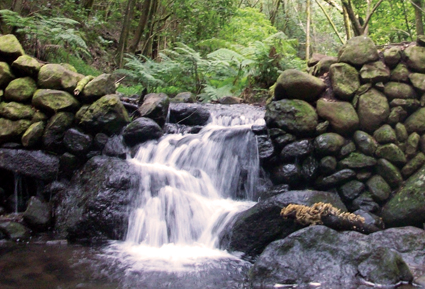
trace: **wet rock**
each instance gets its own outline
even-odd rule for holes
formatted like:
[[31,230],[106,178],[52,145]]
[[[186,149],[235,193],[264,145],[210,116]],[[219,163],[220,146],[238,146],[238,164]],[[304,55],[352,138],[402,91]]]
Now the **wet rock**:
[[369,167],[373,167],[376,163],[376,162],[375,158],[374,158],[360,153],[354,152],[347,157],[340,161],[339,163],[342,168],[359,169]]
[[85,133],[79,129],[77,128],[70,128],[65,132],[63,141],[64,145],[69,152],[76,155],[83,155],[88,152],[91,146],[93,141],[93,137],[90,135]]
[[383,178],[379,175],[374,175],[368,180],[366,184],[371,194],[373,199],[378,202],[382,202],[388,199],[389,196],[391,192],[391,188],[390,187]]
[[340,135],[335,133],[325,133],[315,138],[314,143],[314,147],[316,152],[320,155],[337,155],[340,151],[345,142],[345,138]]
[[21,141],[24,147],[32,147],[36,146],[41,143],[43,132],[45,127],[44,123],[42,121],[31,124],[30,126],[25,132],[22,136]]
[[371,232],[377,232],[382,230],[385,229],[385,225],[382,219],[376,215],[368,211],[365,211],[360,209],[355,211],[354,210],[353,214],[358,215],[364,218],[365,219],[364,224],[366,231]]
[[[394,285],[401,281],[410,282],[413,277],[403,257],[404,251],[400,250],[398,246],[387,242],[383,246],[380,242],[383,236],[394,241],[391,231],[387,236],[386,231],[382,231],[367,235],[355,232],[338,232],[324,226],[310,226],[292,234],[285,239],[276,241],[270,244],[259,257],[251,271],[249,277],[252,288],[272,288],[274,284],[299,284],[303,286],[311,282],[318,282],[326,288],[358,288],[364,279],[375,284]],[[405,258],[410,260],[416,254],[417,244],[422,242],[416,239],[421,235],[416,232],[415,238],[416,242],[409,251],[410,256]]]
[[57,113],[55,112],[64,111],[73,112],[77,111],[81,104],[69,93],[64,91],[59,90],[45,89],[38,89],[34,94],[32,101],[32,105],[37,108],[51,115]]
[[113,76],[110,74],[101,74],[92,80],[83,88],[82,92],[79,97],[83,102],[88,103],[95,101],[104,95],[113,94],[115,93],[115,82]]
[[256,135],[266,135],[268,134],[267,130],[267,126],[265,124],[263,125],[259,125],[255,124],[251,126],[251,128],[252,132]]
[[5,100],[10,101],[25,102],[31,99],[33,95],[37,89],[36,82],[30,77],[24,77],[22,78],[18,78],[11,81],[7,86],[5,90],[4,97]]
[[195,95],[190,92],[181,92],[174,97],[170,99],[170,102],[175,103],[192,103],[196,102],[196,98]]
[[287,133],[284,131],[280,129],[276,128],[271,128],[273,129],[269,129],[269,134],[272,141],[276,148],[277,149],[281,149],[286,145],[296,140],[296,138],[294,135]]
[[117,95],[113,94],[109,95],[105,95],[93,103],[89,106],[84,106],[76,113],[76,119],[81,126],[86,130],[92,132],[101,132],[109,134],[118,133],[130,120],[126,110]]
[[287,132],[297,135],[309,135],[314,134],[318,121],[318,117],[314,108],[305,101],[296,99],[283,99],[283,100],[271,102],[266,108],[265,120],[269,128],[279,128]]
[[121,136],[114,135],[109,138],[102,152],[103,154],[107,156],[120,158],[122,159],[126,159],[126,156],[128,151],[123,141],[123,137]]
[[341,197],[346,200],[352,200],[359,196],[363,191],[365,189],[365,185],[362,182],[355,180],[348,182],[340,187],[338,191],[339,191]]
[[399,169],[386,159],[379,159],[377,163],[377,172],[392,188],[396,188],[398,187],[402,184],[403,180],[402,176]]
[[30,230],[21,224],[16,222],[11,221],[9,222],[0,222],[0,231],[1,231],[5,234],[7,239],[10,239],[16,241],[26,240],[29,239],[30,235]]
[[27,208],[23,215],[25,221],[32,229],[37,230],[46,230],[50,224],[51,220],[51,211],[49,205],[40,201],[37,197],[31,197],[28,204]]
[[300,140],[287,145],[283,148],[280,154],[280,157],[285,161],[290,161],[295,159],[302,158],[308,155],[313,151],[313,147],[312,143],[308,140]]
[[74,114],[67,112],[60,112],[51,117],[47,124],[42,137],[43,144],[47,150],[57,151],[61,151],[63,150],[62,146],[62,142],[64,134],[72,125],[74,120]]
[[308,182],[312,180],[317,176],[319,168],[319,162],[312,156],[308,156],[303,162],[301,168],[301,174],[304,180],[308,181]]
[[70,179],[74,173],[83,163],[85,159],[82,157],[78,157],[68,152],[66,152],[60,156],[59,160],[60,166],[59,164],[59,169],[61,177],[64,177]]
[[387,82],[390,78],[390,70],[386,67],[384,63],[380,61],[376,61],[378,62],[369,63],[364,65],[363,66],[360,71],[360,76],[363,82],[370,83]]
[[420,168],[425,164],[425,155],[421,152],[420,152],[415,156],[402,168],[401,173],[405,178],[408,178],[409,177]]
[[384,158],[393,163],[397,165],[403,165],[407,162],[406,157],[399,147],[397,145],[393,144],[387,144],[377,148],[376,153],[375,151],[376,156],[380,158]]
[[164,125],[168,114],[169,106],[169,99],[167,95],[163,93],[150,93],[145,96],[142,104],[138,109],[140,116],[150,118],[157,122],[162,128]]
[[279,215],[282,208],[290,204],[296,204],[310,206],[317,202],[329,203],[342,210],[346,210],[338,195],[326,192],[314,191],[288,191],[260,202],[246,211],[239,213],[235,218],[233,225],[228,228],[220,240],[221,247],[231,251],[237,251],[245,253],[245,258],[249,257],[253,257],[261,253],[266,246],[271,242],[277,239],[283,238],[303,227],[294,223],[292,220],[284,219]]
[[109,138],[106,134],[102,133],[97,133],[94,138],[93,143],[95,147],[99,150],[103,150]]
[[332,156],[326,156],[320,160],[319,169],[320,167],[320,172],[323,174],[328,175],[332,173],[336,170],[337,162],[336,158]]
[[25,54],[25,53],[19,41],[14,34],[8,34],[0,36],[0,57],[11,63],[17,59],[19,57]]
[[0,168],[3,169],[14,172],[37,179],[48,181],[54,180],[57,175],[59,167],[59,159],[55,156],[47,154],[41,151],[13,150],[15,149],[0,149]]
[[274,147],[272,142],[270,138],[266,135],[258,135],[257,137],[256,135],[258,150],[260,160],[262,160],[269,159],[274,153]]
[[342,101],[338,102],[328,101],[324,99],[319,99],[317,102],[317,112],[320,117],[325,119],[329,122],[336,133],[343,135],[347,135],[355,131],[358,127],[359,123],[359,119],[357,114],[354,108],[351,103]]
[[146,141],[160,138],[164,134],[161,128],[156,122],[148,118],[142,117],[135,120],[126,126],[123,132],[123,137],[127,145],[133,146]]
[[303,72],[293,69],[287,69],[280,75],[276,82],[274,93],[275,100],[290,99],[296,99],[303,100],[308,102],[315,101],[318,97],[326,88],[325,83],[320,79]]
[[291,186],[298,186],[301,178],[301,171],[299,165],[295,164],[281,164],[283,165],[278,165],[278,166],[271,169],[270,173],[270,177],[274,185],[283,184],[288,184]]
[[369,193],[371,192],[365,192],[360,195],[360,196],[353,200],[352,205],[352,210],[358,210],[360,209],[365,211],[374,213],[379,211],[380,207],[373,199],[371,194]]
[[377,142],[381,144],[394,143],[397,141],[396,133],[392,127],[390,125],[386,124],[376,130],[373,134],[373,136]]
[[375,89],[371,89],[365,93],[360,96],[357,111],[359,119],[360,127],[363,130],[370,133],[379,128],[382,123],[386,121],[389,115],[390,111],[389,105],[386,97],[381,93]]
[[351,101],[354,94],[360,86],[360,82],[359,75],[356,69],[348,64],[344,63],[337,63],[330,66],[330,76],[332,88],[334,92],[339,99],[347,101]]
[[59,64],[46,64],[40,68],[38,75],[38,79],[37,83],[40,88],[58,90],[64,90],[72,94],[78,83],[84,76],[71,70],[64,66]]
[[345,62],[358,67],[370,62],[378,61],[379,57],[376,46],[371,39],[365,36],[352,37],[354,38],[349,39],[339,52],[338,59],[339,62]]
[[320,177],[316,179],[316,183],[315,183],[318,188],[324,189],[329,188],[336,187],[345,183],[353,179],[356,175],[356,174],[353,170],[349,169],[345,169],[338,171],[329,176],[324,177]]
[[134,190],[133,184],[137,184],[139,176],[125,160],[103,156],[98,156],[90,159],[84,166],[79,173],[75,175],[67,189],[55,196],[56,205],[55,208],[56,222],[55,227],[60,238],[67,237],[70,241],[89,242],[102,242],[108,239],[123,239],[128,222],[128,217],[127,208],[134,200],[132,194]]
[[279,184],[281,185],[277,185],[273,186],[270,188],[261,192],[258,201],[263,201],[271,197],[284,193],[289,191],[290,189],[289,185],[285,184]]
[[198,125],[202,126],[206,125],[209,121],[210,117],[210,112],[205,108],[200,105],[196,104],[173,104],[170,108],[170,122],[175,123],[193,126]]

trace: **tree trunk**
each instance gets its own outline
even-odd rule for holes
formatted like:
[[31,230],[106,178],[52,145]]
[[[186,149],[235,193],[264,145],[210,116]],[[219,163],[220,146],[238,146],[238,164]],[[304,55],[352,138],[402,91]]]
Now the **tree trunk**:
[[403,8],[405,21],[407,31],[409,35],[410,39],[410,41],[413,41],[412,33],[409,23],[408,18],[407,14],[408,15],[405,3],[406,2],[402,1]]
[[125,12],[125,16],[119,41],[118,46],[116,57],[116,62],[118,67],[121,68],[123,67],[123,59],[126,48],[129,35],[131,20],[136,0],[128,0]]
[[343,15],[344,25],[346,32],[346,36],[347,40],[351,38],[352,38],[351,24],[350,21],[348,14],[344,6],[343,11]]
[[17,12],[20,16],[23,8],[23,0],[13,0],[12,5],[12,11]]
[[275,6],[275,8],[272,12],[271,10],[270,21],[273,27],[275,24],[276,17],[281,3],[283,1],[281,0],[277,0]]
[[323,6],[319,1],[320,0],[316,0],[316,2],[321,9],[324,14],[326,17],[328,21],[332,27],[335,33],[338,37],[341,43],[344,44],[344,41],[340,35],[335,25]]
[[414,6],[415,14],[415,22],[417,35],[424,35],[424,29],[422,15],[423,4],[423,0],[412,0],[412,5]]
[[142,7],[141,12],[142,10],[142,15],[140,16],[140,20],[131,45],[130,44],[129,52],[134,54],[140,41],[142,35],[145,30],[147,22],[148,22],[149,16],[153,16],[150,13],[152,0],[145,0]]
[[310,33],[311,15],[311,0],[307,0],[306,9],[307,16],[306,33],[306,61],[308,62],[310,55]]

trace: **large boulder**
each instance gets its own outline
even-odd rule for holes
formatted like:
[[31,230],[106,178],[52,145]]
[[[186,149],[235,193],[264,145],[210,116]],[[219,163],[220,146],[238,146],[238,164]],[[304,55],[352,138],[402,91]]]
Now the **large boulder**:
[[344,211],[347,210],[337,194],[318,191],[289,191],[259,202],[251,208],[236,215],[233,225],[228,228],[221,238],[221,246],[231,251],[236,251],[243,252],[246,257],[253,257],[261,253],[268,244],[273,241],[285,237],[303,227],[291,220],[285,220],[279,215],[282,208],[290,204],[294,204],[310,206],[318,202],[330,203],[335,207]]
[[0,105],[0,116],[11,120],[28,119],[32,119],[33,115],[34,115],[34,111],[30,105],[25,105],[20,103],[14,102],[1,102]]
[[101,74],[89,82],[84,88],[80,97],[81,100],[86,103],[94,101],[105,95],[111,94],[115,93],[116,88],[115,87],[115,82],[111,74]]
[[277,80],[274,92],[275,100],[288,99],[298,99],[303,100],[308,102],[315,101],[318,97],[326,88],[325,83],[320,79],[310,75],[307,73],[299,71],[295,69],[288,69],[281,74]]
[[342,100],[351,101],[355,93],[360,86],[360,82],[359,75],[356,69],[348,64],[344,63],[335,63],[330,68],[330,76],[332,88],[337,97]]
[[76,119],[81,126],[91,132],[104,132],[110,134],[118,133],[124,125],[125,126],[130,120],[128,114],[125,108],[117,95],[113,94],[109,95],[105,95],[93,103],[89,106],[84,106],[76,113]]
[[423,204],[425,203],[425,165],[422,168],[409,178],[396,194],[388,201],[382,209],[382,217],[385,223],[389,226],[404,226],[409,225],[422,226],[425,221],[425,208]]
[[56,204],[56,222],[55,227],[59,237],[67,237],[70,241],[89,242],[101,242],[110,239],[123,239],[128,222],[128,207],[134,200],[137,196],[133,185],[138,183],[139,177],[137,172],[133,170],[130,164],[124,160],[103,156],[95,156],[86,163],[79,173],[74,175],[69,186],[56,195],[55,200]]
[[6,62],[0,62],[0,89],[5,88],[9,83],[11,81],[15,78],[9,66]]
[[77,111],[81,104],[69,93],[64,91],[59,90],[45,89],[38,89],[34,94],[32,101],[32,105],[37,108],[51,115],[57,112],[64,111],[68,111],[73,112]]
[[43,65],[42,63],[41,63],[36,59],[28,55],[23,55],[19,57],[12,63],[12,68],[14,72],[18,75],[23,76],[30,76],[36,78],[40,69]]
[[78,83],[84,76],[69,69],[62,65],[58,64],[46,64],[40,68],[38,75],[38,83],[39,87],[47,89],[51,89],[64,90],[72,93],[76,87]]
[[367,235],[356,232],[338,232],[324,226],[310,226],[295,233],[282,240],[275,241],[269,245],[259,257],[249,275],[250,285],[256,289],[277,287],[274,285],[298,284],[303,288],[310,288],[309,283],[318,283],[325,288],[360,288],[365,281],[381,286],[396,286],[400,281],[409,282],[414,278],[407,264],[414,267],[425,259],[420,252],[425,244],[424,240],[425,234],[422,230],[414,228],[393,229],[382,231]]
[[163,93],[150,93],[145,96],[142,104],[138,109],[140,116],[150,118],[154,120],[162,127],[164,126],[168,113],[170,100],[167,95]]
[[78,156],[81,156],[88,152],[91,147],[93,141],[93,137],[91,135],[84,132],[79,129],[75,128],[69,128],[64,134],[63,143],[67,150],[71,153]]
[[56,151],[60,152],[63,150],[62,143],[63,137],[65,132],[72,126],[74,119],[74,114],[67,112],[60,112],[51,117],[46,126],[42,138],[43,144],[47,150]]
[[41,151],[16,150],[12,149],[0,149],[0,168],[13,172],[14,172],[37,179],[47,181],[52,181],[56,179],[59,167],[59,159],[55,156],[47,154]]
[[20,56],[24,55],[25,53],[18,39],[17,39],[15,35],[11,34],[6,34],[8,35],[4,35],[0,36],[0,57],[8,62],[12,63],[14,61]]
[[210,116],[210,112],[205,108],[200,105],[196,104],[191,104],[178,103],[170,105],[170,112],[169,119],[170,123],[174,123],[193,126],[196,125],[204,126],[209,122]]
[[344,62],[350,64],[354,66],[359,67],[367,63],[377,61],[379,57],[376,46],[371,39],[365,36],[352,37],[354,38],[349,39],[339,52],[338,58],[339,62]]
[[370,133],[380,127],[383,122],[387,120],[390,112],[389,104],[387,99],[382,93],[375,89],[370,89],[365,93],[360,96],[357,109],[358,116],[359,118],[360,128]]
[[25,102],[31,99],[33,95],[37,89],[36,82],[30,77],[25,77],[21,78],[18,78],[11,81],[8,85],[5,90],[4,97],[5,100],[10,101]]
[[413,99],[417,98],[417,95],[413,87],[409,85],[404,83],[394,82],[389,82],[385,84],[384,93],[390,101],[397,98],[400,99]]
[[404,53],[407,66],[411,69],[418,72],[425,73],[425,47],[415,46],[410,46],[404,50]]
[[319,99],[317,102],[317,111],[319,116],[327,120],[335,131],[340,134],[345,135],[349,134],[355,131],[358,127],[359,123],[359,119],[357,114],[354,108],[351,103],[339,101],[335,102],[324,99]]
[[51,210],[49,205],[41,201],[35,197],[31,197],[28,204],[27,208],[23,215],[25,221],[32,229],[37,230],[46,230],[50,224],[51,220]]
[[156,122],[148,118],[142,117],[135,120],[126,126],[123,132],[123,137],[127,145],[133,146],[148,140],[156,139],[160,138],[163,134],[163,132],[161,128]]
[[360,76],[363,82],[370,83],[387,82],[390,78],[390,71],[381,60],[376,62],[370,63],[363,65],[363,66],[360,71]]
[[2,144],[8,142],[15,141],[19,140],[23,133],[28,129],[31,124],[32,123],[28,120],[21,120],[13,121],[8,119],[2,118],[0,118],[0,144]]
[[318,121],[317,113],[313,107],[305,101],[296,99],[285,99],[278,101],[274,101],[267,105],[266,110],[265,118],[268,128],[279,128],[291,133],[298,135],[310,135],[315,132]]

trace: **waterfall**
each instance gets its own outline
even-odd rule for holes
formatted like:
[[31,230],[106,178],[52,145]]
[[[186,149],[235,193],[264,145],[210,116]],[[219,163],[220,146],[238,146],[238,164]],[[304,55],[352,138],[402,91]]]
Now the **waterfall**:
[[212,112],[212,121],[197,134],[174,134],[166,135],[158,141],[151,141],[143,144],[133,158],[128,160],[140,174],[140,181],[137,188],[134,188],[134,200],[129,210],[129,222],[125,242],[114,242],[109,248],[120,261],[126,263],[125,267],[134,270],[150,270],[167,271],[184,270],[206,260],[225,258],[237,258],[218,248],[219,242],[219,235],[237,213],[247,209],[254,205],[259,174],[259,161],[256,139],[251,130],[252,124],[264,124],[262,111],[244,109],[245,115],[233,116],[222,109]]

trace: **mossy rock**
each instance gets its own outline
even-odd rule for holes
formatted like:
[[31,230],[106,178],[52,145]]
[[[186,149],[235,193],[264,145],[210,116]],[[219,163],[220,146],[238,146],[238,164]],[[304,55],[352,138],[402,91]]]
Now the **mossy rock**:
[[411,73],[409,76],[409,78],[415,88],[419,90],[421,93],[425,93],[425,74],[419,73]]
[[392,188],[396,188],[398,187],[402,184],[403,180],[400,170],[394,165],[392,163],[385,159],[382,158],[377,161],[377,165],[376,168],[377,172]]
[[81,100],[86,103],[90,103],[96,100],[105,95],[111,94],[115,94],[115,82],[111,74],[101,74],[89,82],[84,88],[80,97]]
[[32,123],[28,120],[21,120],[13,121],[8,119],[2,118],[0,118],[0,144],[2,144],[8,142],[15,141],[19,140],[21,136],[28,128],[31,124]]
[[375,153],[377,157],[382,158],[384,158],[393,163],[397,165],[403,165],[407,162],[406,157],[403,152],[397,145],[393,144],[385,144],[387,145],[379,146],[377,149]]
[[31,106],[15,102],[3,102],[1,103],[0,104],[0,116],[11,120],[28,119],[32,119],[33,115],[34,115],[34,111]]
[[41,122],[34,123],[26,130],[21,139],[21,141],[24,147],[33,147],[40,143],[41,143],[42,138],[44,130],[45,127],[44,122],[40,121]]
[[352,37],[354,38],[349,39],[339,52],[338,59],[339,62],[343,62],[348,63],[354,66],[359,67],[367,63],[377,61],[379,57],[376,46],[371,39],[365,36]]
[[397,124],[398,123],[403,122],[406,118],[408,114],[404,108],[397,106],[392,108],[391,109],[391,110],[387,120],[388,124],[393,125]]
[[326,133],[317,137],[314,141],[314,146],[316,153],[320,154],[321,155],[337,155],[340,151],[345,142],[345,138],[340,135],[335,133]]
[[308,102],[315,101],[319,96],[326,88],[325,83],[320,79],[308,74],[309,73],[302,72],[295,69],[288,69],[283,72],[277,79],[275,88],[274,93],[275,100],[288,99],[298,99],[303,100]]
[[18,78],[11,81],[8,85],[5,90],[5,100],[9,101],[26,102],[30,100],[37,89],[37,86],[35,81],[30,77],[24,77],[22,78]]
[[385,84],[384,93],[390,101],[397,98],[400,99],[413,99],[417,98],[417,95],[413,87],[405,83],[391,82],[389,82]]
[[395,127],[395,131],[397,138],[398,141],[401,142],[405,142],[407,140],[408,136],[408,134],[405,126],[401,123],[397,123]]
[[400,47],[394,46],[393,47],[387,48],[385,49],[383,53],[385,64],[389,66],[391,68],[395,67],[400,61],[401,59],[402,51]]
[[417,153],[420,140],[420,135],[415,132],[411,133],[413,134],[410,134],[406,142],[406,147],[405,152],[406,154],[409,158],[413,156]]
[[348,64],[344,63],[337,63],[330,66],[330,76],[332,88],[334,92],[339,99],[347,101],[351,101],[355,93],[360,86],[360,82],[359,75],[356,69]]
[[360,96],[357,111],[359,119],[360,127],[363,130],[371,133],[381,126],[387,119],[390,113],[390,109],[387,98],[380,92],[375,89],[370,89],[365,93]]
[[425,221],[425,166],[422,166],[419,171],[418,171],[408,179],[398,192],[383,206],[381,215],[387,226],[407,226],[412,225],[421,227]]
[[407,178],[409,177],[419,169],[425,164],[425,155],[421,152],[420,152],[414,156],[402,169],[401,172],[404,177]]
[[360,76],[363,82],[370,83],[387,82],[390,78],[390,72],[389,68],[385,66],[385,64],[381,61],[375,61],[377,62],[370,63],[363,65],[363,66],[360,71]]
[[74,119],[74,114],[67,112],[59,112],[51,117],[46,126],[42,138],[43,144],[47,150],[58,152],[62,152],[63,149],[62,142],[65,131],[71,127],[73,123]]
[[323,158],[322,158],[319,163],[320,172],[325,175],[328,175],[334,172],[335,172],[337,165],[337,161],[335,157],[333,156],[327,156]]
[[12,72],[9,65],[5,62],[0,62],[0,89],[3,88],[5,88],[15,77]]
[[386,124],[379,128],[374,132],[373,136],[377,142],[381,144],[394,143],[397,141],[396,133],[392,127],[390,125]]
[[49,117],[45,114],[42,112],[38,110],[34,113],[32,120],[31,118],[31,122],[34,123],[41,121],[47,121]]
[[343,135],[348,135],[353,132],[358,128],[359,123],[359,119],[357,114],[353,106],[348,102],[336,101],[338,102],[329,101],[322,98],[317,101],[316,109],[318,114],[321,118],[325,119],[329,122],[336,133]]
[[407,66],[414,71],[418,72],[425,73],[425,47],[415,46],[410,46],[404,50],[404,53]]
[[166,121],[167,116],[169,112],[169,105],[170,101],[168,96],[163,93],[150,93],[145,96],[142,104],[138,109],[140,116],[150,118],[157,122],[161,128],[163,127]]
[[421,105],[419,100],[415,99],[405,99],[395,98],[390,102],[390,106],[393,107],[401,107],[405,110],[409,112],[411,112],[417,110]]
[[12,68],[13,72],[20,76],[30,76],[35,78],[36,80],[39,71],[43,64],[38,61],[38,60],[28,55],[23,55],[19,57],[12,63]]
[[416,111],[408,117],[404,123],[405,126],[408,133],[416,132],[420,134],[424,133],[425,131],[425,108],[420,108],[420,109]]
[[356,131],[353,136],[353,138],[359,150],[363,153],[369,156],[373,156],[378,146],[378,144],[374,138],[370,135],[367,133],[363,131]]
[[379,175],[374,175],[368,180],[366,184],[371,194],[373,199],[378,202],[382,202],[388,199],[389,196],[391,192],[391,189],[387,182]]
[[64,91],[59,90],[47,89],[39,89],[33,94],[32,105],[35,107],[51,115],[57,112],[64,111],[68,111],[70,112],[77,111],[81,104],[69,93]]
[[266,106],[266,111],[265,118],[268,128],[279,128],[290,133],[297,135],[310,135],[314,134],[318,123],[318,117],[314,108],[308,103],[302,100],[294,99],[282,99],[284,100],[274,101]]
[[174,97],[170,99],[170,102],[175,103],[192,103],[196,102],[196,96],[190,92],[181,92]]
[[395,69],[391,71],[391,74],[390,81],[399,82],[409,82],[409,78],[410,72],[406,65],[402,63],[401,63],[397,65]]
[[64,90],[72,94],[78,83],[84,76],[68,69],[63,66],[59,64],[46,64],[40,68],[38,76],[38,80],[37,82],[39,87],[47,89]]
[[130,120],[127,112],[117,95],[112,94],[110,95],[106,95],[102,97],[89,106],[84,106],[76,113],[76,119],[81,126],[91,132],[103,132],[109,134],[118,133]]
[[6,35],[0,36],[0,57],[4,59],[8,62],[11,63],[17,59],[20,56],[24,55],[25,53],[19,41],[14,34],[8,34]]
[[365,189],[365,185],[361,182],[357,180],[353,180],[341,186],[338,190],[339,193],[342,198],[346,200],[352,200],[359,196],[364,190]]
[[358,169],[375,166],[376,162],[375,158],[357,152],[353,152],[346,158],[345,158],[339,162],[339,165],[343,168]]

